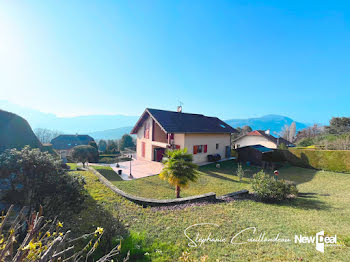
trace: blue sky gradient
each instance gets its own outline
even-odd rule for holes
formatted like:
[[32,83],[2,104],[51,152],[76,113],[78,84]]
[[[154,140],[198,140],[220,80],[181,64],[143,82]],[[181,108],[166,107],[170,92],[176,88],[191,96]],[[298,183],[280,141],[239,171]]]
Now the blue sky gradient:
[[175,110],[179,100],[183,102],[184,111],[215,115],[224,119],[254,117],[272,113],[288,116],[296,120],[311,123],[327,123],[332,116],[349,116],[350,77],[349,70],[350,66],[349,3],[340,1],[44,1],[0,1],[0,83],[1,99],[42,111],[64,116],[95,114],[115,114],[138,115],[147,107]]

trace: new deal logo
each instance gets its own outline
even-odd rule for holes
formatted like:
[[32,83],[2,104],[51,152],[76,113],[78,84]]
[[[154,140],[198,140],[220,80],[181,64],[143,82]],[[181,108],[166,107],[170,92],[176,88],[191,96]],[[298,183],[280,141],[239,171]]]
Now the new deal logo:
[[331,237],[327,236],[325,238],[324,233],[324,231],[319,231],[321,232],[316,233],[316,235],[311,237],[299,235],[295,235],[295,243],[312,243],[312,244],[316,243],[316,250],[320,252],[324,253],[324,247],[327,246],[335,246],[337,243],[337,237],[336,235]]

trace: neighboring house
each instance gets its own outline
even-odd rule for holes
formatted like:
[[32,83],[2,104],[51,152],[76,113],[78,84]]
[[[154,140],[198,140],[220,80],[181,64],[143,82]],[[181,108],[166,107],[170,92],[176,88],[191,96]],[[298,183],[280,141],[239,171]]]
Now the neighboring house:
[[282,138],[277,138],[271,135],[270,134],[269,130],[265,131],[260,130],[257,130],[250,132],[247,134],[240,137],[233,141],[233,144],[234,148],[247,147],[245,146],[261,145],[267,148],[276,149],[277,149],[279,145],[283,143],[284,144],[288,147],[292,147],[296,146],[292,143]]
[[231,157],[231,134],[237,131],[216,117],[209,117],[199,114],[182,113],[181,107],[179,107],[177,112],[154,109],[147,108],[142,115],[130,133],[137,135],[137,158],[152,161],[161,161],[164,153],[166,149],[171,148],[182,149],[187,148],[188,152],[193,154],[193,163],[208,162],[208,155],[220,154],[222,159]]
[[72,150],[75,146],[82,145],[88,145],[90,141],[94,141],[94,140],[91,136],[87,135],[81,135],[75,134],[77,135],[60,135],[57,137],[51,140],[52,147],[58,152],[62,159],[66,159],[67,156],[70,156]]

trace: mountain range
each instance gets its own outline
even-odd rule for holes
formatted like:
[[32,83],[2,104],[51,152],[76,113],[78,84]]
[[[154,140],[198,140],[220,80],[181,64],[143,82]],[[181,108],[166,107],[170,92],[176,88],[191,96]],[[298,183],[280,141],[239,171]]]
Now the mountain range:
[[[26,119],[34,130],[37,128],[45,128],[62,132],[68,134],[73,134],[77,133],[82,134],[89,134],[95,139],[119,139],[124,133],[129,133],[139,117],[137,116],[113,115],[95,115],[71,117],[59,117],[53,114],[49,114],[19,106],[0,99],[0,109],[15,113]],[[238,119],[233,119],[225,120],[225,122],[235,128],[247,125],[254,129],[265,130],[270,129],[272,134],[280,132],[285,125],[290,125],[294,120],[288,117],[279,115],[266,115],[258,118]],[[308,124],[295,121],[297,131],[302,129],[308,126]]]
[[271,115],[267,115],[257,118],[239,119],[235,119],[225,120],[225,122],[235,128],[238,127],[249,126],[254,130],[265,130],[270,129],[271,134],[279,133],[285,125],[291,125],[292,122],[296,122],[296,130],[298,131],[305,128],[310,125],[304,123],[298,122],[288,117],[279,115],[269,114]]

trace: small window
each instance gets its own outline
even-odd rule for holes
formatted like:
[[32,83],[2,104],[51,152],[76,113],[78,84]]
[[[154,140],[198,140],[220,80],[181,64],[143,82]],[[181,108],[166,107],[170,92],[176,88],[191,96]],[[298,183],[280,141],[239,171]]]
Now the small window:
[[200,144],[197,148],[197,153],[202,153],[203,151],[203,146],[201,145]]
[[216,149],[219,149],[219,144],[217,142],[216,147]]

